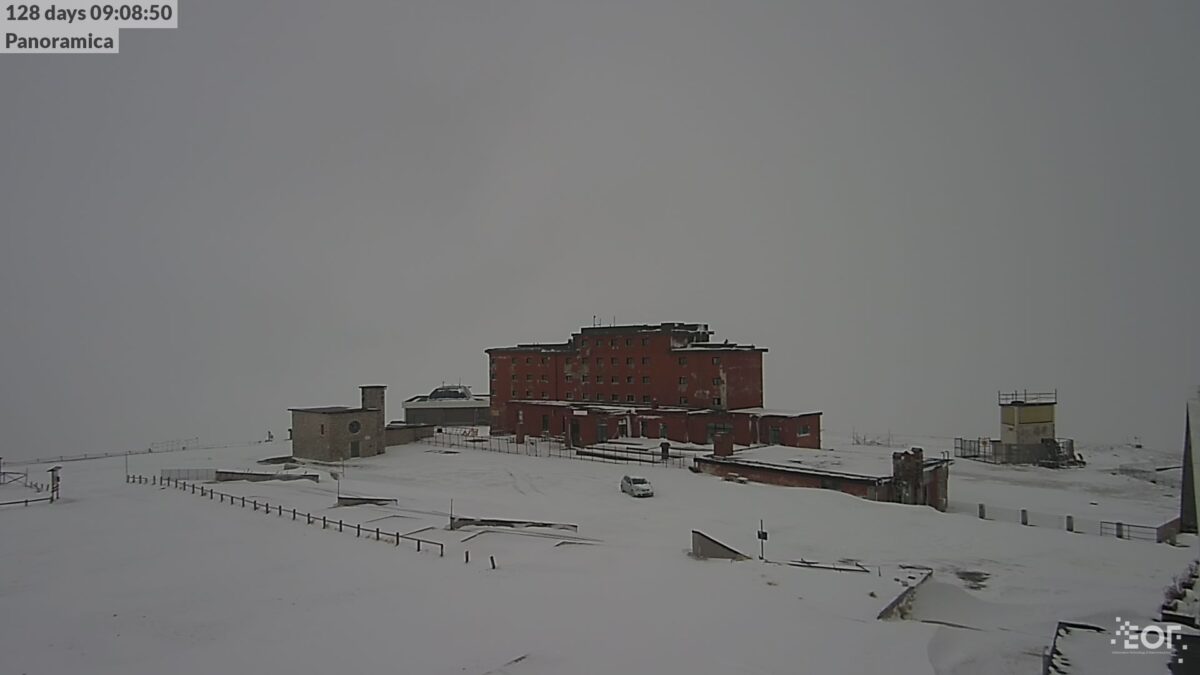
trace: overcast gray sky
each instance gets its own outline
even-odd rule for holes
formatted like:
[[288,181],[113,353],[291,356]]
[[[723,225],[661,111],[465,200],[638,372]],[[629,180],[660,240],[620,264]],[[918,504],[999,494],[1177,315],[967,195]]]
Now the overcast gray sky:
[[136,448],[170,438],[249,440],[288,427],[287,406],[355,403],[361,382],[389,384],[391,418],[401,417],[399,402],[447,380],[487,389],[485,348],[523,341],[556,341],[599,316],[620,322],[707,321],[722,339],[765,345],[767,406],[824,409],[829,429],[978,436],[998,434],[997,388],[1059,388],[1061,436],[1181,446],[1184,400],[1200,381],[1200,227],[1196,216],[1200,184],[1200,3],[1176,1],[709,2],[615,1],[360,2],[183,0],[178,30],[124,31],[119,56],[0,56],[0,328],[0,413],[6,457]]

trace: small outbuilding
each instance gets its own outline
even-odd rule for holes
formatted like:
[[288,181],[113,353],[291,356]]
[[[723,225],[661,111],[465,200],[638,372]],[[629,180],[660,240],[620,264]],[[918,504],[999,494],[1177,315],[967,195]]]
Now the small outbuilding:
[[357,407],[334,406],[299,408],[291,408],[292,420],[291,436],[293,457],[330,462],[351,458],[375,456],[383,453],[387,445],[385,429],[385,385],[365,385],[361,388],[361,405]]
[[892,452],[890,457],[876,451],[802,450],[780,446],[763,446],[734,452],[731,437],[718,437],[713,454],[694,458],[696,466],[702,472],[731,479],[736,478],[762,483],[786,486],[831,489],[859,496],[869,500],[931,506],[941,512],[948,507],[947,494],[950,458],[925,458],[923,448]]

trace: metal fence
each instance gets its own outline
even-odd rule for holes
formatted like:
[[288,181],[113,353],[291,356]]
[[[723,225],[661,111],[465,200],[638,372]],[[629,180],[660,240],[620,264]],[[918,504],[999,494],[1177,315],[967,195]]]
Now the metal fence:
[[1104,521],[1059,514],[1051,514],[1027,509],[949,500],[947,512],[972,515],[981,519],[1002,522],[1016,523],[1028,526],[1060,530],[1073,533],[1161,543],[1173,541],[1179,530],[1179,519],[1175,518],[1157,526],[1153,526],[1117,521]]
[[554,457],[608,463],[667,466],[685,469],[690,463],[690,456],[678,452],[670,453],[665,457],[659,452],[653,452],[614,443],[603,443],[591,446],[569,447],[561,440],[556,438],[527,436],[521,444],[510,436],[482,436],[451,430],[441,430],[425,442],[440,447],[468,448],[501,453],[541,457]]
[[185,439],[178,441],[171,441],[156,443],[145,449],[125,451],[99,452],[85,453],[73,455],[46,456],[38,458],[5,461],[4,466],[31,465],[69,462],[150,454],[160,454],[194,450],[207,450],[244,447],[264,443],[266,441],[256,441],[241,443],[233,443],[214,445],[198,445],[198,439]]
[[439,556],[444,556],[444,543],[397,532],[387,532],[378,527],[365,526],[361,523],[347,523],[342,520],[332,521],[326,516],[316,516],[311,513],[300,512],[295,509],[286,509],[280,504],[272,505],[268,502],[222,492],[191,481],[130,474],[125,477],[126,484],[138,484],[173,488],[196,495],[222,504],[227,503],[235,507],[245,508],[249,506],[255,512],[260,510],[267,515],[274,515],[278,518],[290,517],[291,521],[302,521],[307,525],[320,524],[322,529],[333,529],[339,532],[353,532],[357,538],[367,537],[379,541],[391,542],[398,548],[402,540],[414,543],[417,551],[437,549]]

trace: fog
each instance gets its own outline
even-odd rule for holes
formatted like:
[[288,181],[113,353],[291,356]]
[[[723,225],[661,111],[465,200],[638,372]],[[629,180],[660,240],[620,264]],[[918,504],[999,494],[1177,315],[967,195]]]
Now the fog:
[[666,2],[654,1],[358,2],[182,0],[177,30],[123,31],[119,55],[0,55],[0,421],[7,430],[0,454],[8,458],[130,449],[173,438],[243,441],[286,432],[289,406],[357,403],[359,383],[388,384],[389,418],[401,418],[400,402],[448,380],[488,390],[486,347],[563,339],[598,316],[605,323],[705,322],[723,339],[764,345],[767,406],[824,410],[826,430],[978,436],[998,434],[997,389],[1058,389],[1060,435],[1086,441],[1181,447],[1185,400],[1200,382],[1200,227],[1196,224],[1200,145],[1200,4],[1173,2]]

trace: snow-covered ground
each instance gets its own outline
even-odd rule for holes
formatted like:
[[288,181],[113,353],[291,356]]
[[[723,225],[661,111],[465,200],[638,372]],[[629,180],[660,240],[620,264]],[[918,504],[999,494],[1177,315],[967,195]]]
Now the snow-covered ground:
[[[290,515],[269,515],[169,488],[125,484],[122,457],[73,463],[64,468],[61,503],[0,510],[0,648],[6,673],[307,673],[340,672],[458,673],[1032,673],[1059,619],[1150,618],[1168,581],[1195,556],[1188,548],[1081,535],[864,500],[830,491],[736,484],[674,468],[610,464],[410,444],[348,465],[340,487],[321,466],[322,482],[220,483],[219,490],[284,507]],[[1043,510],[1103,505],[1168,516],[1173,503],[1163,487],[1109,472],[1101,461],[1079,470],[1011,469],[958,460],[951,469],[950,498]],[[693,560],[685,554],[694,528],[754,556],[759,519],[769,532],[768,560],[859,561],[873,573],[800,569],[782,564]],[[256,468],[257,458],[288,454],[287,443],[130,458],[132,472],[150,476],[165,468]],[[388,532],[414,532],[447,544],[445,556],[290,521],[291,508]],[[899,590],[901,565],[931,566],[935,577],[917,592],[910,621],[878,621],[875,616]],[[452,499],[454,515],[570,523],[571,530],[480,528],[446,531]],[[631,470],[650,479],[657,496],[636,501],[618,491],[620,477]],[[397,500],[385,506],[334,507],[337,492]]]

